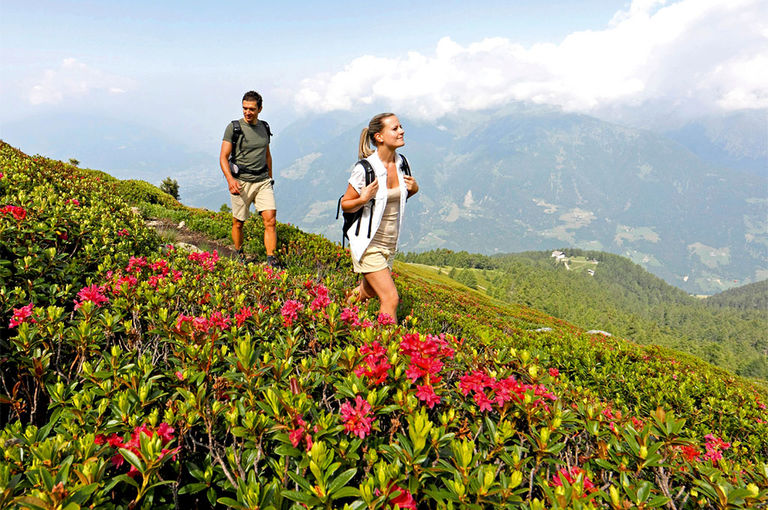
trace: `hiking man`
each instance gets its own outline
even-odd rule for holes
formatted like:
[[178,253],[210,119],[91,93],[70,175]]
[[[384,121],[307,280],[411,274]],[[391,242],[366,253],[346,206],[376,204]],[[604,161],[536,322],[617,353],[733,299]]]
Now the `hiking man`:
[[226,179],[231,196],[231,204],[233,216],[232,238],[239,260],[244,261],[243,244],[243,225],[249,216],[250,205],[254,204],[256,210],[262,216],[264,227],[264,242],[268,264],[273,267],[279,265],[275,253],[277,241],[276,228],[276,206],[273,189],[273,169],[269,143],[271,134],[269,125],[258,117],[262,109],[262,96],[254,91],[247,91],[242,99],[243,118],[238,121],[232,121],[225,130],[220,153],[220,165]]

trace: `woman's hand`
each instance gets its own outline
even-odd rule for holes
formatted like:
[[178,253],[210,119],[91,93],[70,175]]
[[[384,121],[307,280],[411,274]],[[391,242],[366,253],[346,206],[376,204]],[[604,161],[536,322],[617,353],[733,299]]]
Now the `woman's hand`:
[[378,189],[378,179],[375,179],[371,184],[362,188],[359,193],[351,184],[348,184],[347,189],[341,200],[341,207],[344,212],[354,212],[358,210],[374,198]]
[[403,177],[407,191],[408,191],[408,197],[409,197],[417,193],[419,189],[418,183],[416,181],[412,176],[404,175]]
[[376,178],[370,185],[366,186],[361,190],[360,195],[363,205],[369,201],[375,197],[378,190],[378,178]]

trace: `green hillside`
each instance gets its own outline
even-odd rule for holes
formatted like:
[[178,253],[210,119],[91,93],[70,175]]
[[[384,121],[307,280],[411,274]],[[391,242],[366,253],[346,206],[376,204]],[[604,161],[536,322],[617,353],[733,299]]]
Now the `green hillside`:
[[762,281],[729,290],[709,297],[704,303],[708,306],[718,308],[733,308],[743,310],[757,310],[764,314],[768,313],[768,280]]
[[[353,283],[348,252],[322,238],[279,224],[280,255],[288,269],[277,272],[263,264],[241,264],[211,251],[195,251],[169,246],[145,223],[149,218],[170,217],[215,239],[227,238],[229,216],[185,207],[150,185],[23,154],[2,143],[0,147],[0,425],[0,508],[66,509],[201,508],[269,509],[334,508],[747,508],[768,504],[767,390],[685,354],[585,332],[580,327],[524,305],[504,303],[475,290],[464,290],[445,275],[416,266],[397,264],[395,280],[402,298],[399,317],[393,319],[345,305],[345,292]],[[258,254],[259,222],[247,222],[248,251]]]
[[[570,249],[562,250],[563,258],[559,261],[552,257],[552,252],[530,252],[489,257],[445,250],[403,255],[401,260],[429,265],[466,285],[469,272],[476,283],[474,287],[505,301],[528,305],[572,322],[586,329],[602,330],[642,344],[656,344],[687,352],[742,376],[768,379],[768,315],[756,306],[725,306],[727,296],[743,296],[741,292],[731,291],[722,297],[716,296],[703,302],[668,284],[627,259],[607,253]],[[745,300],[757,304],[764,294],[765,284],[755,284],[747,287]]]

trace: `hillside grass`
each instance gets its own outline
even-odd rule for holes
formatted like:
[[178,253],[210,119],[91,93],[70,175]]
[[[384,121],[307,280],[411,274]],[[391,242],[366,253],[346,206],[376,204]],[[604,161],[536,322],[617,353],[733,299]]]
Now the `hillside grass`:
[[[360,308],[346,304],[346,292],[354,283],[348,250],[287,225],[279,225],[280,256],[288,269],[278,272],[263,264],[240,264],[211,252],[193,253],[166,246],[131,207],[150,217],[166,213],[220,239],[232,221],[228,215],[190,209],[167,201],[145,183],[122,183],[43,157],[30,157],[0,143],[0,342],[3,366],[0,383],[0,507],[81,509],[85,508],[352,508],[746,508],[768,504],[768,424],[764,422],[768,391],[699,360],[669,350],[586,333],[574,324],[521,304],[510,304],[464,288],[425,268],[398,263],[395,280],[402,301],[397,319],[375,315],[376,302]],[[246,225],[250,250],[258,252],[260,226],[257,220]]]

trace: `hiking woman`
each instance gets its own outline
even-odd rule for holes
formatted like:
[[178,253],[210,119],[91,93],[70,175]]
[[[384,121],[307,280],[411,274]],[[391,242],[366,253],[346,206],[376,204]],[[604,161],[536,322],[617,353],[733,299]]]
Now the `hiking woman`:
[[354,272],[361,273],[363,277],[360,283],[352,292],[352,299],[361,302],[376,296],[380,299],[380,314],[387,314],[395,320],[399,297],[391,273],[401,227],[406,199],[418,192],[419,187],[414,178],[403,173],[404,158],[396,153],[396,149],[404,145],[404,129],[394,113],[382,113],[373,117],[366,128],[361,131],[358,158],[367,160],[373,168],[376,178],[367,186],[365,182],[365,169],[361,163],[354,165],[346,192],[341,200],[341,208],[346,212],[354,212],[362,208],[361,229],[350,228],[348,232]]

